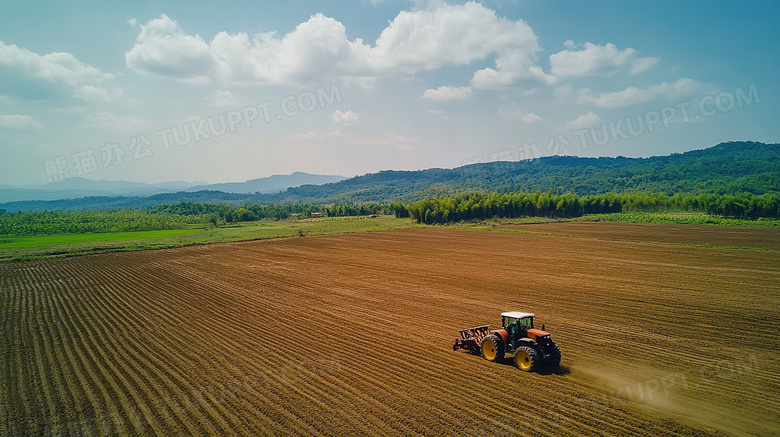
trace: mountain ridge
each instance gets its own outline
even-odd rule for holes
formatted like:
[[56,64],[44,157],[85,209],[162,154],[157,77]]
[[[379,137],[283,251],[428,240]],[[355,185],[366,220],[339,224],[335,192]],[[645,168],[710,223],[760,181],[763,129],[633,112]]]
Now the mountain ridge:
[[207,190],[188,192],[162,193],[145,197],[99,197],[43,202],[16,202],[0,204],[0,208],[10,210],[107,209],[147,207],[182,201],[245,204],[374,202],[411,201],[430,196],[447,195],[470,191],[539,191],[557,193],[570,192],[579,195],[603,194],[608,192],[705,193],[729,194],[746,193],[761,194],[780,190],[780,145],[743,141],[721,143],[712,147],[681,153],[644,158],[551,156],[521,161],[502,161],[473,164],[452,169],[437,168],[411,171],[387,170],[320,185],[304,185],[273,194],[238,194]]
[[146,197],[158,194],[186,191],[200,191],[205,190],[231,192],[247,194],[260,192],[266,194],[274,193],[306,184],[320,184],[334,182],[345,179],[347,177],[335,175],[319,175],[302,172],[295,172],[289,175],[276,175],[239,182],[212,184],[201,182],[169,181],[151,184],[139,182],[95,180],[78,177],[69,178],[42,186],[26,187],[0,186],[0,202],[29,201],[46,201],[95,197]]
[[347,177],[335,175],[320,175],[301,172],[294,172],[289,175],[274,175],[261,178],[251,179],[244,182],[233,182],[212,184],[197,186],[189,188],[184,191],[220,191],[230,193],[249,194],[253,193],[270,194],[303,185],[321,185],[327,183],[338,182],[347,178]]

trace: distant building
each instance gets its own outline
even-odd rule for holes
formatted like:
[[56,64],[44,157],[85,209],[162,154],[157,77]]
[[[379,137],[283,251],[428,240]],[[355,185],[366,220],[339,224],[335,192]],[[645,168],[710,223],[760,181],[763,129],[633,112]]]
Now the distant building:
[[312,218],[317,218],[322,216],[322,212],[312,212],[311,215]]

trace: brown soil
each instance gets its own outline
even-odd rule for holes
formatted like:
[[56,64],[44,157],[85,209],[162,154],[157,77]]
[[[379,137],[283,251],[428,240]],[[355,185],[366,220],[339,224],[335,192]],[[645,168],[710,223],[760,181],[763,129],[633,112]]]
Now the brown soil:
[[[421,229],[224,244],[167,250],[108,254],[37,262],[0,264],[1,381],[0,430],[1,435],[193,435],[516,435],[775,435],[780,432],[780,372],[777,363],[780,304],[780,253],[679,246],[671,231],[695,244],[775,248],[777,231],[700,227],[573,223],[525,226],[521,230],[577,236],[573,237],[442,229]],[[499,322],[500,311],[534,311],[564,352],[560,370],[526,374],[508,364],[495,364],[450,347],[460,328]]]
[[590,223],[559,223],[499,226],[500,228],[532,232],[559,233],[575,236],[632,241],[658,242],[662,243],[713,246],[740,248],[754,248],[780,251],[780,229],[769,227],[756,227],[758,228],[731,226],[697,225],[640,224],[599,222]]

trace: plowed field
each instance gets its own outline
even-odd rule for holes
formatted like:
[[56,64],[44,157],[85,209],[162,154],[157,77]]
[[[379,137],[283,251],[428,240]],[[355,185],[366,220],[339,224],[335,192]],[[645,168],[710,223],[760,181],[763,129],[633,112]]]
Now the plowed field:
[[[432,228],[222,244],[175,249],[109,254],[0,265],[0,363],[0,435],[544,435],[777,435],[780,431],[780,339],[780,257],[777,231],[710,227],[603,224],[556,224],[515,227],[498,232]],[[564,351],[560,370],[526,374],[508,364],[495,364],[451,347],[458,329],[499,321],[499,312],[509,310],[533,311]],[[550,235],[511,232],[546,232]]]

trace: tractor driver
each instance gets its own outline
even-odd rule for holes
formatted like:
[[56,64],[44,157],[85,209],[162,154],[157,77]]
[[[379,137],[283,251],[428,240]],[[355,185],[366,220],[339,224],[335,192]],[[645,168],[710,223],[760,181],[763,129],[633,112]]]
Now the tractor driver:
[[508,334],[509,339],[515,339],[516,337],[515,332],[516,334],[517,328],[517,323],[516,321],[511,323],[506,327],[506,330]]

